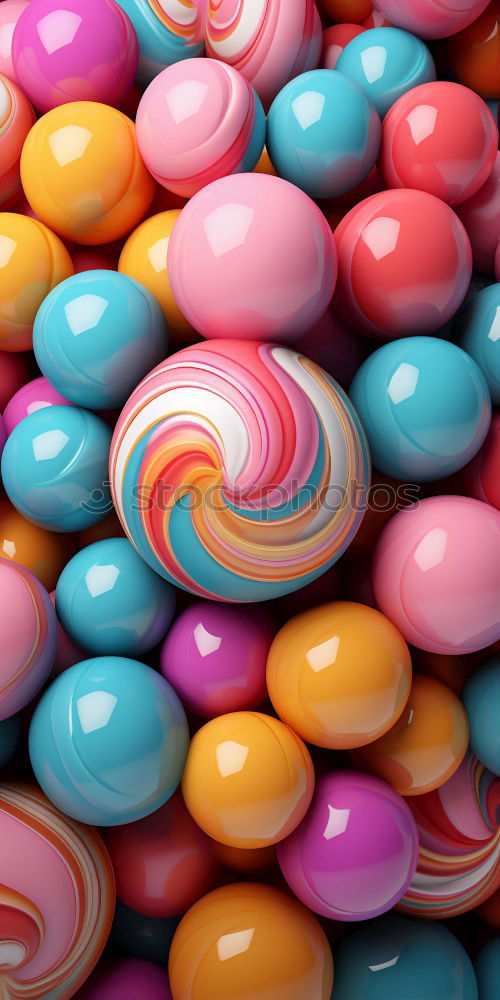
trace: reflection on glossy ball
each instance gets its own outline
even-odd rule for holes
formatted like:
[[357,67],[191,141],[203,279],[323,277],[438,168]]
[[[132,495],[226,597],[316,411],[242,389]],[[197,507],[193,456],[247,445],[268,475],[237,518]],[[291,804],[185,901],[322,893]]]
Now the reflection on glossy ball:
[[3,558],[19,564],[30,570],[49,592],[54,588],[72,550],[68,542],[52,531],[47,531],[23,517],[7,499],[0,499],[0,551]]
[[487,382],[491,395],[493,405],[500,406],[500,338],[497,329],[500,306],[500,283],[494,283],[482,289],[465,305],[458,315],[455,326],[456,331],[460,336],[459,344],[478,364]]
[[460,81],[485,98],[500,99],[500,0],[493,0],[480,15],[467,27],[450,38],[448,44],[448,56],[450,68]]
[[38,693],[50,674],[55,659],[57,638],[57,619],[47,591],[37,579],[23,566],[4,558],[0,559],[0,720],[13,715],[30,702],[33,697]]
[[199,0],[115,0],[131,19],[138,38],[140,50],[139,79],[143,84],[148,83],[165,67],[184,59],[195,57],[203,52],[203,19],[205,11],[204,4],[200,4]]
[[33,109],[21,89],[10,79],[0,72],[0,206],[7,209],[18,200],[22,193],[20,177],[20,159],[24,141],[36,118]]
[[336,68],[362,87],[371,103],[383,117],[398,98],[408,91],[424,83],[435,79],[436,72],[433,59],[426,45],[414,35],[393,27],[380,27],[358,33],[340,53]]
[[378,11],[382,12],[390,23],[409,30],[422,37],[432,39],[446,37],[454,34],[467,26],[479,16],[488,4],[488,0],[456,0],[405,0],[404,5],[398,0],[374,0],[374,5]]
[[3,420],[6,432],[8,436],[19,422],[31,413],[50,405],[71,405],[68,400],[59,394],[44,375],[25,383],[10,399],[3,414]]

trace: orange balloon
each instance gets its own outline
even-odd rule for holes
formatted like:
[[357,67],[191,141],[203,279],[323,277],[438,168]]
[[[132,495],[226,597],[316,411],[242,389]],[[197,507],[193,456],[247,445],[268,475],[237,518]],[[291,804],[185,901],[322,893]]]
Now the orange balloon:
[[464,757],[468,746],[468,720],[463,706],[457,695],[442,683],[432,678],[415,674],[409,698],[403,715],[390,732],[374,743],[351,753],[351,758],[357,767],[367,770],[388,782],[396,791],[405,796],[417,795],[432,791],[446,782],[458,768]]
[[301,821],[311,801],[314,784],[314,770],[309,752],[300,739],[283,723],[270,716],[254,712],[236,712],[217,717],[201,727],[192,739],[182,780],[184,800],[195,822],[211,837],[229,846],[243,848],[260,848],[276,843],[290,834]]
[[500,0],[494,0],[479,17],[466,28],[448,40],[448,55],[449,63],[459,81],[472,89],[485,98],[500,99]]
[[33,573],[49,592],[54,589],[64,567],[73,554],[73,549],[67,538],[60,534],[48,531],[26,520],[7,499],[1,499],[0,504],[0,556],[22,565]]
[[267,682],[270,698],[280,718],[306,741],[325,748],[344,749],[362,746],[377,739],[392,727],[403,711],[410,692],[412,670],[409,649],[403,637],[391,622],[377,610],[362,604],[338,600],[293,617],[278,633],[270,649],[267,665]]
[[222,887],[208,894],[193,906],[182,919],[174,935],[169,957],[169,972],[172,994],[175,1000],[309,1000],[330,1000],[333,983],[333,960],[328,940],[317,919],[295,899],[275,888],[257,883],[244,883]]
[[334,21],[360,24],[372,14],[373,6],[370,0],[320,0],[320,5],[323,9]]

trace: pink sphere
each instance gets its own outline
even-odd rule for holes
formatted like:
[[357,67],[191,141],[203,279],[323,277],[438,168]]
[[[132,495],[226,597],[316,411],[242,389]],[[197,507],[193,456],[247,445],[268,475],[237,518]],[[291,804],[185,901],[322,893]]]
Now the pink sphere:
[[0,73],[5,75],[15,81],[16,79],[12,62],[12,40],[14,31],[17,21],[22,13],[29,5],[32,0],[4,0],[0,4]]
[[403,0],[373,0],[374,5],[387,19],[392,25],[406,29],[423,38],[433,39],[446,37],[455,34],[473,22],[485,9],[491,0]]
[[231,712],[259,707],[266,698],[266,669],[267,657],[276,629],[272,620],[265,610],[258,608],[241,608],[209,601],[199,601],[187,608],[179,617],[166,637],[161,652],[161,671],[190,710],[203,717],[210,718]]
[[27,7],[16,23],[12,41],[12,60],[17,81],[39,110],[46,111],[71,101],[92,101],[118,105],[125,97],[133,84],[138,65],[139,51],[137,37],[131,21],[119,5],[112,0],[37,0]]
[[383,121],[382,143],[379,167],[387,185],[396,188],[414,188],[429,192],[452,206],[468,199],[485,183],[493,168],[498,148],[498,127],[490,110],[484,101],[470,89],[459,84],[446,81],[436,81],[420,85],[401,96],[389,110]]
[[232,338],[289,342],[295,340],[314,325],[325,312],[334,290],[337,273],[337,256],[330,228],[321,211],[305,193],[283,179],[267,174],[237,174],[217,180],[197,193],[183,209],[170,238],[168,250],[168,275],[175,300],[185,317],[198,332],[208,338]]
[[18,390],[8,403],[3,416],[7,436],[10,435],[15,426],[28,415],[46,406],[63,404],[74,405],[61,396],[45,377],[41,376],[27,383]]
[[4,210],[12,207],[19,198],[22,192],[20,176],[20,158],[25,139],[35,121],[35,115],[32,107],[19,87],[7,77],[0,74],[0,209]]
[[57,624],[56,615],[47,591],[30,571],[8,559],[0,558],[0,720],[7,718],[20,710],[37,694],[50,674],[55,658],[57,638]]
[[378,607],[398,628],[409,643],[425,651],[442,654],[457,654],[468,653],[484,648],[500,638],[500,512],[486,503],[463,496],[440,496],[427,499],[396,514],[382,531],[375,553],[372,571],[372,581]]
[[119,959],[101,961],[91,977],[76,995],[75,1000],[172,1000],[167,972],[157,964],[137,958],[121,958]]
[[471,245],[475,269],[493,276],[495,268],[495,260],[500,232],[500,152],[497,152],[495,161],[492,171],[484,184],[472,197],[458,206],[457,213],[466,229]]
[[137,139],[141,155],[149,171],[162,186],[179,195],[189,198],[208,183],[229,174],[253,170],[262,152],[265,136],[265,118],[260,101],[246,79],[232,67],[216,60],[199,58],[180,61],[162,71],[149,85],[139,104],[136,121]]
[[470,244],[463,225],[449,206],[427,192],[396,188],[378,193],[355,206],[340,222],[334,233],[339,259],[339,274],[333,305],[345,321],[361,332],[382,339],[433,333],[451,319],[464,299],[472,274],[472,258]]

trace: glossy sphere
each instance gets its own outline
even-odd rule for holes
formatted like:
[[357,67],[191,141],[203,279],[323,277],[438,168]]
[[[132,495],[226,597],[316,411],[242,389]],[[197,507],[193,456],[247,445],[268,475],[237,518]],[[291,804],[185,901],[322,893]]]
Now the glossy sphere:
[[368,438],[373,463],[381,472],[401,480],[420,482],[439,479],[451,474],[466,465],[479,450],[485,439],[491,420],[491,405],[488,387],[480,369],[466,352],[448,341],[427,337],[411,337],[386,344],[370,355],[359,368],[349,389],[350,397],[359,414]]
[[126,538],[109,538],[85,547],[68,562],[59,579],[56,590],[56,609],[61,623],[73,640],[95,654],[111,654],[127,656],[139,656],[153,648],[164,636],[173,618],[176,598],[174,588],[147,566]]
[[314,0],[269,0],[264,4],[255,4],[255,0],[244,0],[235,6],[232,0],[207,0],[206,45],[207,55],[228,63],[241,72],[256,91],[267,109],[284,84],[301,73],[317,66],[320,58],[322,39],[321,24]]
[[384,339],[435,332],[453,316],[464,299],[471,277],[472,264],[470,244],[463,226],[448,206],[428,193],[414,190],[390,190],[376,194],[355,206],[342,220],[334,232],[339,259],[339,273],[334,305],[344,319],[361,332]]
[[308,750],[299,738],[287,726],[270,716],[252,712],[238,712],[218,717],[205,724],[192,739],[182,780],[182,789],[186,804],[194,820],[209,836],[229,846],[245,848],[257,848],[276,843],[292,832],[304,817],[310,803],[314,785],[314,769]]
[[44,301],[36,317],[33,332],[33,346],[39,367],[58,391],[72,402],[82,406],[98,409],[111,409],[123,405],[137,382],[167,354],[168,337],[164,316],[156,298],[143,285],[126,275],[114,271],[92,270],[75,275],[58,286]]
[[362,87],[371,103],[383,117],[399,97],[420,85],[435,79],[436,73],[433,59],[426,45],[418,38],[406,31],[391,27],[380,27],[365,31],[349,42],[340,55],[336,68]]
[[4,767],[14,754],[18,745],[21,735],[21,715],[13,715],[6,719],[0,721],[0,767]]
[[500,936],[497,935],[484,945],[477,956],[475,964],[478,982],[480,1000],[495,1000],[495,995],[497,991],[500,978]]
[[188,198],[210,182],[236,172],[248,172],[253,170],[262,152],[266,131],[265,118],[261,102],[246,79],[232,67],[211,59],[189,59],[167,68],[153,80],[142,97],[137,113],[137,139],[141,155],[150,172],[163,187]]
[[115,826],[141,819],[158,809],[175,791],[182,773],[189,739],[186,718],[180,702],[170,685],[154,670],[137,661],[116,656],[109,656],[86,660],[68,669],[54,680],[37,705],[30,727],[29,744],[31,762],[38,782],[56,805],[69,815],[84,822],[104,826]]
[[368,926],[363,927],[341,942],[336,954],[334,1000],[350,1000],[354,997],[364,1000],[419,1000],[424,997],[431,1000],[478,1000],[477,986],[472,964],[465,950],[455,936],[443,924],[426,922],[391,914]]
[[32,0],[4,0],[0,5],[0,73],[6,75],[10,80],[15,81],[16,79],[12,62],[12,40],[15,26],[21,14],[29,5]]
[[0,857],[0,898],[2,914],[0,942],[3,958],[0,974],[0,988],[6,997],[28,995],[34,1000],[41,1000],[51,995],[59,1000],[69,1000],[88,977],[104,948],[112,921],[115,898],[113,874],[109,858],[99,835],[92,828],[75,823],[64,816],[33,786],[8,784],[0,785],[0,836],[3,847]]
[[[118,516],[143,558],[160,574],[200,597],[249,602],[280,596],[310,583],[336,561],[354,536],[364,513],[355,502],[354,492],[369,482],[369,460],[361,426],[345,395],[318,366],[289,350],[273,345],[236,341],[212,341],[186,348],[170,357],[138,386],[118,420],[110,454],[110,477]],[[143,498],[158,497],[158,503],[141,505],[152,509],[137,511],[137,486]],[[344,491],[345,503],[338,507],[338,486]],[[172,504],[172,497],[182,497],[184,502]]]
[[3,414],[6,407],[12,397],[30,380],[31,374],[31,359],[29,354],[19,352],[15,353],[8,351],[0,351],[0,410]]
[[45,297],[53,287],[73,273],[71,258],[63,244],[47,227],[37,220],[15,213],[5,212],[0,214],[0,346],[3,350],[22,351],[30,349],[32,344],[32,330],[36,312]]
[[323,43],[321,61],[321,68],[326,69],[332,69],[336,68],[339,57],[347,44],[354,38],[361,34],[366,29],[360,25],[354,24],[335,24],[323,31]]
[[182,612],[168,634],[161,651],[161,671],[190,710],[201,716],[210,718],[230,712],[258,707],[267,698],[266,679],[266,661],[275,630],[271,616],[263,609],[252,607],[244,609],[200,600]]
[[0,499],[0,550],[3,557],[21,565],[32,572],[48,591],[53,589],[70,553],[66,541],[53,532],[47,531],[24,518],[6,499]]
[[406,0],[403,6],[399,0],[374,0],[374,5],[378,11],[382,12],[390,23],[413,32],[419,36],[432,39],[445,37],[455,34],[473,22],[484,10],[489,0],[452,0]]
[[341,601],[324,605],[294,617],[280,630],[271,647],[267,667],[267,681],[270,698],[279,717],[306,741],[326,748],[339,749],[365,745],[384,733],[394,724],[402,712],[410,692],[411,678],[411,661],[408,647],[396,628],[380,613],[364,605]]
[[21,175],[24,191],[33,210],[39,218],[66,239],[85,245],[95,245],[112,242],[124,235],[142,219],[154,196],[155,184],[141,160],[132,121],[116,109],[100,104],[83,101],[60,106],[44,115],[33,127],[25,143],[21,159]]
[[204,5],[197,0],[115,0],[131,19],[138,38],[140,50],[139,77],[142,83],[149,83],[165,67],[184,59],[195,57],[201,54],[203,49],[202,39],[203,27]]
[[109,490],[107,484],[107,462],[111,433],[104,421],[88,411],[72,406],[57,405],[43,408],[29,415],[15,427],[8,439],[2,457],[2,478],[8,497],[21,514],[42,527],[61,532],[81,530],[99,520],[109,509]]
[[175,933],[169,957],[169,974],[174,1000],[239,1000],[295,1000],[330,1000],[333,981],[333,962],[327,939],[319,923],[312,914],[288,895],[272,887],[253,883],[226,886],[207,895],[189,910]]
[[118,897],[134,910],[148,916],[163,918],[181,915],[195,902],[216,885],[218,866],[209,839],[195,823],[187,810],[180,792],[176,792],[172,798],[153,814],[137,822],[110,829],[106,838],[115,874]]
[[476,670],[465,686],[462,697],[469,721],[471,747],[483,764],[500,778],[500,657],[498,653]]
[[17,21],[12,40],[12,59],[16,78],[25,93],[40,111],[44,112],[68,102],[84,100],[116,105],[123,100],[132,86],[138,65],[139,52],[136,34],[129,19],[113,0],[37,0],[28,7]]
[[389,111],[383,123],[381,152],[379,168],[388,186],[398,188],[415,188],[432,194],[453,206],[463,202],[472,197],[487,180],[493,168],[498,148],[498,129],[496,121],[483,100],[470,89],[444,80],[423,84],[400,97]]
[[126,1000],[158,1000],[172,1000],[167,973],[156,964],[136,958],[121,958],[110,961],[101,962],[94,973],[77,995],[76,1000]]
[[459,768],[467,750],[469,733],[466,714],[457,695],[443,684],[433,678],[414,675],[411,690],[404,712],[391,730],[375,742],[354,752],[352,757],[356,767],[373,773],[387,782],[402,795],[419,795],[439,787]]
[[48,406],[55,405],[72,405],[69,401],[59,393],[47,379],[43,376],[25,383],[11,398],[7,405],[3,414],[3,420],[7,436],[11,433],[18,423],[31,413]]
[[[375,551],[372,578],[375,597],[380,608],[400,630],[408,642],[424,650],[439,653],[468,653],[488,646],[500,637],[500,624],[498,620],[498,601],[500,589],[500,513],[487,504],[461,496],[444,496],[425,499],[417,505],[398,512],[384,528]],[[443,594],[447,595],[446,603],[442,599]]]
[[24,567],[0,557],[0,634],[1,638],[0,675],[0,720],[7,718],[20,710],[37,694],[49,676],[55,659],[57,638],[57,621],[48,593],[41,583]]
[[469,199],[457,207],[457,213],[465,227],[471,243],[474,265],[476,269],[487,274],[494,275],[495,258],[500,230],[500,153],[498,151],[493,169],[489,177],[479,190]]
[[500,283],[495,283],[484,288],[468,302],[459,315],[457,322],[457,328],[460,333],[460,345],[478,364],[488,384],[493,404],[500,405]]
[[0,207],[9,208],[19,198],[22,192],[19,167],[22,148],[26,137],[35,120],[34,111],[20,88],[8,78],[0,73]]
[[498,472],[500,465],[500,412],[494,412],[489,432],[481,449],[473,461],[462,471],[460,478],[461,492],[469,496],[490,504],[500,511],[500,479]]
[[361,25],[372,13],[373,9],[371,0],[319,0],[318,6],[324,10],[334,21],[344,22],[351,21]]
[[473,23],[450,39],[448,43],[448,60],[453,73],[461,82],[486,98],[500,98],[500,39],[499,35],[500,19],[500,0],[493,0]]
[[418,837],[415,822],[405,801],[383,782],[366,775],[340,771],[323,775],[317,781],[312,804],[304,820],[291,836],[277,847],[278,859],[283,874],[293,892],[316,913],[329,918],[344,921],[355,921],[372,918],[390,909],[404,894],[414,874],[418,852]]
[[337,71],[325,69],[309,71],[296,78],[286,85],[273,102],[267,120],[267,146],[270,157],[279,175],[300,187],[313,198],[328,198],[337,196],[353,188],[365,178],[372,168],[379,153],[381,133],[380,118],[360,87]]

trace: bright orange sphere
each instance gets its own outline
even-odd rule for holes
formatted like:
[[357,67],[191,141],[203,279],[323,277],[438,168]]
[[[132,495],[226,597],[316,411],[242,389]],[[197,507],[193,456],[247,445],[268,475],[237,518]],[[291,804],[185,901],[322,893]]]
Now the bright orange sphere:
[[494,0],[479,17],[466,28],[449,39],[448,44],[448,53],[449,63],[458,80],[485,98],[500,99],[500,0]]
[[403,711],[410,692],[412,668],[408,646],[400,633],[384,615],[370,607],[352,602],[338,601],[321,606],[294,617],[278,632],[270,649],[267,666],[267,682],[270,698],[280,718],[306,741],[325,748],[342,749],[363,746],[377,739],[392,727]]
[[386,781],[403,796],[417,795],[432,791],[446,782],[458,768],[464,757],[468,746],[468,722],[464,708],[457,695],[442,683],[432,678],[415,674],[406,708],[400,719],[389,733],[371,745],[355,751],[351,755],[356,767],[369,771]]
[[29,570],[36,576],[49,592],[54,589],[64,567],[73,554],[72,546],[68,547],[68,539],[60,534],[48,531],[26,520],[7,499],[1,499],[0,504],[0,555],[4,558],[20,564]]
[[113,242],[129,232],[144,216],[154,197],[156,185],[143,163],[138,150],[134,123],[115,108],[92,102],[74,102],[57,107],[41,117],[28,134],[21,158],[21,176],[24,190],[29,203],[39,218],[66,239],[85,245],[95,245]]
[[208,894],[193,906],[182,919],[173,938],[169,959],[169,974],[173,1000],[296,1000],[330,1000],[333,982],[333,961],[327,938],[318,921],[307,909],[290,896],[272,887],[255,883],[243,883],[224,887]]
[[314,770],[309,752],[300,739],[283,723],[270,716],[254,712],[235,712],[215,718],[202,727],[192,739],[182,780],[182,788],[185,802],[193,818],[209,836],[229,846],[243,848],[260,848],[276,843],[288,836],[300,823],[311,801],[314,784]]

